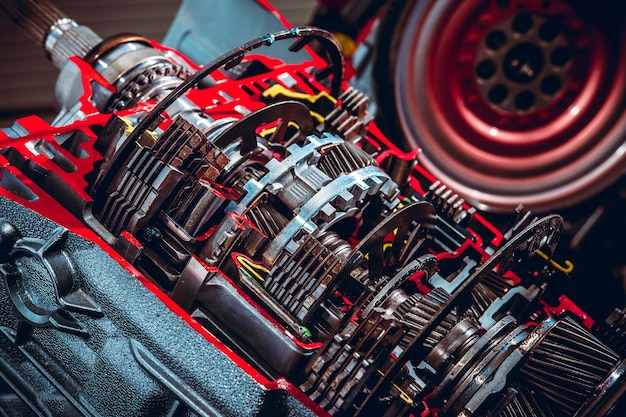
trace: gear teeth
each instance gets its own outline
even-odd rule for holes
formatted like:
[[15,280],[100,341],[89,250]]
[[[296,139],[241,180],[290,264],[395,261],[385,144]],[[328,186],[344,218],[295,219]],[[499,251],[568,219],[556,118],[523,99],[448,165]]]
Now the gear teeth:
[[402,329],[393,317],[386,316],[377,311],[373,311],[357,329],[352,323],[348,323],[342,334],[334,337],[321,355],[314,362],[312,368],[308,373],[307,378],[299,387],[321,406],[332,414],[343,412],[351,408],[359,409],[366,383],[370,377],[376,378],[385,377],[378,372],[380,368],[387,360],[402,333]]
[[442,214],[446,216],[458,224],[466,223],[473,215],[475,211],[475,208],[471,208],[467,210],[464,209],[465,200],[452,190],[438,180],[432,184],[424,195],[425,199],[433,204],[438,210]]
[[565,415],[573,416],[606,378],[619,361],[619,356],[571,318],[567,317],[555,323],[545,336],[534,346],[520,372],[521,378],[532,390],[543,395],[548,402]]
[[369,98],[361,92],[353,87],[350,87],[339,97],[342,102],[342,107],[349,111],[352,115],[356,116],[360,119],[364,118],[369,102]]
[[367,135],[367,127],[364,120],[369,101],[369,97],[350,86],[339,98],[340,105],[334,108],[325,118],[325,123],[328,130],[343,137],[350,142],[354,141]]
[[596,326],[596,331],[602,336],[602,340],[606,341],[608,345],[623,357],[626,357],[626,308],[622,309],[616,308],[605,321]]
[[93,211],[95,216],[114,236],[118,236],[125,229],[132,233],[140,229],[159,208],[167,197],[162,193],[156,192],[153,185],[157,178],[162,178],[163,189],[169,184],[179,183],[181,174],[154,157],[146,148],[136,148],[128,163],[128,171],[115,176],[113,182],[109,186],[109,191],[104,190],[108,194],[101,204],[95,205]]
[[480,282],[474,288],[471,293],[473,301],[471,308],[471,310],[475,317],[480,317],[494,301],[505,294],[512,287],[511,283],[494,272],[490,272],[484,276]]
[[[423,296],[417,294],[412,296],[399,306],[395,313],[401,322],[409,328],[399,344],[402,348],[406,348],[413,339],[418,335],[433,316],[437,315],[439,310],[444,303],[449,299],[450,295],[444,290],[437,288]],[[441,321],[437,327],[426,339],[425,345],[430,348],[434,347],[450,330],[459,321],[456,313],[454,310]]]
[[288,219],[283,216],[275,210],[273,210],[271,206],[267,204],[259,204],[254,206],[246,213],[246,217],[268,237],[272,238],[280,233],[288,223]]
[[280,255],[265,282],[265,288],[280,304],[304,325],[308,325],[308,321],[335,285],[335,281],[343,265],[344,260],[314,237],[310,235],[305,235],[293,254],[285,251]]
[[366,166],[375,165],[375,161],[370,155],[354,144],[350,142],[345,142],[333,147],[324,153],[318,164],[318,168],[330,177],[335,178],[344,173],[350,173]]
[[521,387],[513,387],[517,393],[515,396],[496,417],[555,417],[555,413],[545,405],[537,401],[535,397],[529,392]]
[[393,314],[397,320],[401,320],[408,312],[412,308],[418,304],[422,299],[424,295],[420,293],[417,293],[410,296],[403,302],[394,310]]

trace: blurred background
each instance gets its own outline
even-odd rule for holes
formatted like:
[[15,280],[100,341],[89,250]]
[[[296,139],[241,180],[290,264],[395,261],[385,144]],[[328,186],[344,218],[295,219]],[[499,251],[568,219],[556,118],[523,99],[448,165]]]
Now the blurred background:
[[[51,120],[54,115],[54,86],[58,71],[35,44],[17,29],[4,13],[0,13],[0,81],[0,127],[10,125],[16,118],[32,114],[37,114]],[[148,38],[162,41],[170,25],[182,0],[55,0],[55,4],[80,24],[90,27],[104,38],[122,32],[131,32],[140,34]],[[275,0],[271,2],[294,26],[306,25],[309,21],[316,5],[315,0]]]

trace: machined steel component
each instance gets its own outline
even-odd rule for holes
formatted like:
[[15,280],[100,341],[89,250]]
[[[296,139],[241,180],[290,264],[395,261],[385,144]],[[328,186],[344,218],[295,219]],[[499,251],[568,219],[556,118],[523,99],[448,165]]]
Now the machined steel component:
[[27,0],[23,1],[4,1],[0,6],[23,31],[33,40],[44,49],[57,68],[61,69],[71,56],[83,57],[95,46],[99,43],[102,39],[88,27],[80,26],[50,2],[44,1]]
[[[11,197],[55,221],[29,220],[34,230],[53,230],[49,238],[23,237],[9,221],[0,222],[0,339],[0,403],[1,414],[7,401],[22,401],[40,414],[54,414],[27,381],[44,378],[58,389],[50,391],[84,414],[106,414],[108,404],[88,404],[103,398],[91,390],[113,385],[134,386],[136,395],[126,395],[118,414],[217,415],[216,407],[230,415],[291,414],[470,417],[564,417],[621,416],[624,412],[625,368],[623,356],[588,331],[590,319],[558,291],[555,275],[569,273],[551,258],[564,221],[555,214],[532,222],[529,214],[504,235],[453,191],[414,163],[418,153],[405,153],[394,147],[369,121],[366,96],[351,88],[342,93],[343,63],[337,40],[316,28],[288,29],[259,37],[219,57],[198,70],[184,57],[140,36],[122,35],[93,44],[78,26],[53,14],[52,33],[38,36],[57,59],[68,60],[58,84],[63,109],[53,128],[38,118],[27,118],[0,132],[0,204],[16,223],[32,216],[4,198]],[[529,38],[545,40],[544,49],[554,56],[568,39],[558,34],[549,42],[549,18],[516,14],[491,30],[483,41],[492,52],[499,48],[493,34],[510,27],[518,36],[501,57],[478,55],[474,64],[484,84],[484,98],[491,94],[488,59],[504,72],[492,74],[494,84],[507,77],[539,92],[554,74],[541,70]],[[317,39],[327,50],[328,63],[318,57],[297,67],[248,52],[283,39],[295,39],[294,51]],[[521,111],[524,103],[500,102],[500,112]],[[522,37],[528,22],[545,30]],[[243,376],[251,382],[232,388],[230,382]],[[495,1],[493,7],[509,10],[509,1]],[[214,79],[197,88],[203,78],[219,70]],[[164,343],[158,336],[170,332],[171,341]],[[65,229],[75,230],[92,241],[86,241]],[[536,111],[550,109],[547,98]],[[224,396],[213,392],[221,383]],[[247,396],[257,390],[263,399]],[[560,72],[564,84],[572,78]]]

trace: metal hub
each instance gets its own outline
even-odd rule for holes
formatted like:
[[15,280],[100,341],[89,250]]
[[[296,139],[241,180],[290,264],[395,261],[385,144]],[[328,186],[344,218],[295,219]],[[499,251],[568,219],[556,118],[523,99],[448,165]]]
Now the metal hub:
[[530,43],[523,43],[515,46],[506,54],[504,61],[504,73],[509,80],[521,84],[527,84],[535,80],[544,67],[544,59],[541,49],[535,45]]
[[626,55],[621,53],[626,43],[626,30],[616,14],[607,9],[598,14],[586,3],[564,1],[490,0],[466,2],[442,2],[431,0],[432,8],[419,8],[421,2],[407,3],[412,6],[404,35],[400,40],[393,72],[394,105],[397,110],[397,125],[409,147],[420,147],[419,163],[475,207],[496,212],[510,212],[521,202],[528,208],[540,212],[573,205],[586,199],[616,180],[623,170],[624,123],[623,102],[626,83]]
[[475,54],[474,61],[476,86],[480,94],[492,108],[511,114],[527,113],[543,109],[557,100],[568,79],[573,55],[570,42],[557,18],[548,18],[539,14],[520,13],[499,21],[484,35]]

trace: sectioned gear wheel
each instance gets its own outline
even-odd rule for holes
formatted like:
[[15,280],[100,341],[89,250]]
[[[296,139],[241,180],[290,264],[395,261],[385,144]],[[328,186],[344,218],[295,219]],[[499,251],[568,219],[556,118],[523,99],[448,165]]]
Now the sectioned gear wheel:
[[423,149],[418,159],[432,174],[478,208],[495,212],[510,212],[520,203],[536,211],[552,210],[576,204],[604,189],[622,175],[626,157],[626,4],[616,0],[593,2],[574,0],[393,0],[382,17],[374,63],[375,86],[384,124],[392,139],[403,140],[406,147]]

